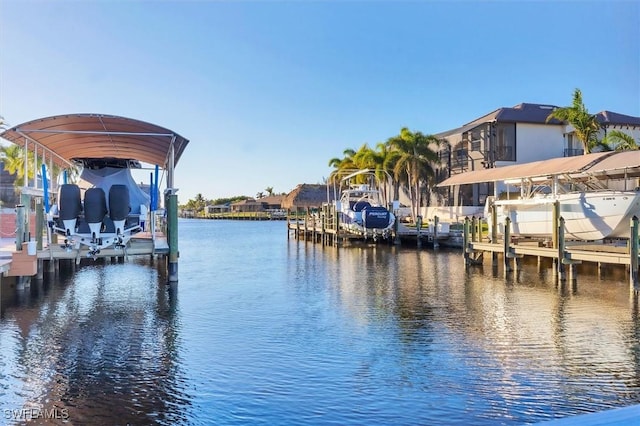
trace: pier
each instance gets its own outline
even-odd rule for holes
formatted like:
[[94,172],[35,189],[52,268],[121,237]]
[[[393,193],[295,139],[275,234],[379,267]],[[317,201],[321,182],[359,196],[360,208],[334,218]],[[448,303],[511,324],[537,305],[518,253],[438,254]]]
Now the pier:
[[[587,261],[596,264],[599,272],[604,265],[623,265],[628,269],[630,289],[637,295],[640,291],[639,268],[639,218],[634,216],[631,220],[629,240],[596,241],[592,242],[578,241],[566,241],[564,233],[564,219],[556,214],[555,231],[550,240],[545,240],[526,238],[515,238],[510,235],[510,222],[508,217],[504,224],[505,234],[499,239],[494,225],[492,235],[484,235],[482,231],[482,221],[475,218],[466,218],[464,223],[463,238],[463,255],[465,268],[484,264],[484,253],[491,253],[491,267],[497,267],[501,256],[505,274],[516,271],[522,258],[533,257],[540,263],[542,259],[550,259],[553,263],[553,272],[559,281],[577,281],[577,265]],[[492,218],[495,224],[495,212]]]
[[[440,222],[437,216],[430,222],[423,224],[420,217],[416,226],[408,226],[397,221],[389,237],[385,238],[367,238],[361,234],[345,230],[340,227],[340,217],[333,203],[324,203],[319,209],[312,209],[308,207],[303,209],[288,209],[286,216],[288,238],[292,236],[297,239],[310,241],[336,247],[358,243],[375,243],[400,244],[405,243],[413,245],[419,248],[424,244],[437,249],[440,245],[461,246],[461,239],[462,231],[449,230],[449,224]],[[446,227],[446,233],[442,230]]]
[[[567,241],[564,236],[564,219],[557,214],[555,232],[549,240],[514,237],[507,232],[506,236],[490,235],[483,231],[486,222],[478,218],[465,218],[459,231],[450,225],[446,238],[440,231],[442,225],[437,217],[424,228],[420,226],[410,227],[397,223],[389,238],[376,240],[366,239],[361,235],[341,229],[338,215],[333,204],[326,203],[319,209],[295,209],[287,211],[287,237],[337,247],[366,243],[376,243],[399,244],[403,241],[409,245],[420,249],[423,245],[436,249],[442,246],[458,248],[462,250],[464,267],[468,268],[484,265],[486,253],[491,260],[491,265],[497,268],[501,261],[506,275],[517,271],[523,258],[527,257],[536,259],[540,263],[545,259],[552,262],[554,274],[560,282],[577,280],[577,265],[587,262],[595,264],[599,271],[605,266],[622,266],[628,270],[630,287],[635,294],[640,293],[640,274],[639,267],[640,259],[638,218],[634,216],[629,239],[587,242],[583,241]],[[510,230],[508,221],[504,228]]]

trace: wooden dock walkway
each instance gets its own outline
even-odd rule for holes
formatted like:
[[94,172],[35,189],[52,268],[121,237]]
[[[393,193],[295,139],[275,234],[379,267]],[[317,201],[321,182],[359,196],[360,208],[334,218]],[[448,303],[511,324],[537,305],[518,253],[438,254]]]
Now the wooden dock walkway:
[[[286,216],[288,237],[292,235],[295,239],[308,240],[325,245],[339,246],[358,242],[367,243],[378,243],[399,244],[403,241],[410,241],[420,248],[424,242],[436,248],[441,244],[449,241],[452,236],[450,232],[438,234],[439,226],[437,217],[425,227],[417,226],[408,226],[397,221],[391,233],[386,237],[368,238],[358,233],[348,231],[340,227],[339,218],[332,204],[324,204],[322,208],[315,211],[308,208],[301,212],[297,210],[293,212],[289,209]],[[460,244],[455,243],[461,247],[461,239]]]
[[[576,266],[584,262],[594,263],[600,268],[605,265],[621,265],[628,269],[630,286],[635,293],[640,293],[639,271],[640,257],[638,227],[638,218],[634,218],[629,239],[606,242],[564,241],[564,220],[559,216],[557,220],[556,232],[549,241],[512,237],[508,232],[503,236],[483,234],[482,220],[474,218],[466,218],[459,236],[450,231],[448,237],[451,241],[450,247],[460,247],[463,253],[464,263],[466,268],[484,264],[484,253],[490,253],[492,265],[497,266],[501,257],[505,273],[517,270],[520,260],[525,257],[537,257],[539,262],[543,258],[553,260],[554,272],[560,282],[569,279],[574,281],[577,273]],[[358,241],[373,243],[381,241],[366,240],[363,236],[340,229],[338,216],[333,206],[329,204],[316,211],[306,210],[302,212],[287,212],[287,228],[288,238],[292,235],[298,239],[308,240],[325,245],[339,246]],[[421,247],[423,240],[435,248],[449,241],[440,239],[435,231],[437,227],[437,223],[423,231],[396,223],[392,235],[387,239],[381,240],[392,244],[399,244],[401,239],[415,239],[417,248]],[[510,229],[510,224],[506,223],[504,229]]]
[[24,277],[41,276],[45,268],[44,262],[49,262],[48,269],[55,268],[55,262],[62,260],[71,260],[78,264],[84,259],[113,258],[125,258],[129,256],[147,255],[151,256],[158,255],[167,255],[169,251],[169,245],[166,237],[161,231],[156,231],[154,235],[148,232],[140,232],[130,239],[126,247],[117,249],[112,247],[101,250],[99,254],[90,254],[86,245],[79,248],[64,248],[61,244],[53,243],[38,250],[33,254],[28,254],[28,243],[22,243],[22,250],[16,250],[16,244],[15,239],[7,238],[0,239],[0,275],[5,276],[15,276]]
[[599,270],[603,265],[623,265],[628,269],[630,288],[636,294],[640,293],[640,249],[639,220],[635,216],[631,221],[630,234],[628,239],[589,242],[583,241],[566,241],[564,234],[564,218],[558,217],[554,234],[551,239],[547,241],[524,238],[510,237],[510,223],[508,217],[504,226],[505,234],[499,237],[495,232],[490,236],[483,236],[481,222],[475,218],[465,219],[463,235],[463,254],[465,267],[484,264],[484,253],[491,253],[491,262],[494,267],[498,265],[498,256],[502,258],[505,272],[509,272],[517,269],[520,259],[526,256],[532,257],[552,259],[554,266],[554,272],[559,280],[564,281],[568,279],[575,281],[577,271],[576,266],[584,262],[589,262],[597,265]]

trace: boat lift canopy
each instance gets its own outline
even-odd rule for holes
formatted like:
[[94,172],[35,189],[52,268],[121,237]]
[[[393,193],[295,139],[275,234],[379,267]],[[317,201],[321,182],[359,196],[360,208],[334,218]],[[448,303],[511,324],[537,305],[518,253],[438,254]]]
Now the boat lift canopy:
[[54,163],[64,167],[79,158],[109,158],[137,160],[168,169],[171,165],[175,166],[189,141],[171,130],[149,123],[119,116],[100,114],[67,114],[37,119],[13,127],[0,134],[2,138],[21,146],[25,146],[25,140],[53,156]]
[[635,177],[640,177],[640,150],[613,152],[601,152],[578,156],[556,158],[522,164],[478,170],[454,175],[436,185],[442,187],[466,184],[542,178],[549,178],[553,176],[568,176],[576,180],[588,178],[611,179],[619,179]]

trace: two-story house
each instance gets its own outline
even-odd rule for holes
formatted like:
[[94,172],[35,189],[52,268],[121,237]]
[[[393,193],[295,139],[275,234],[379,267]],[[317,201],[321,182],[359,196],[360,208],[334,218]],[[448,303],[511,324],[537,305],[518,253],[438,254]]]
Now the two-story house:
[[[447,142],[440,151],[441,165],[437,172],[436,180],[440,182],[454,174],[468,171],[514,164],[519,164],[565,156],[582,155],[584,151],[581,143],[575,136],[572,126],[554,119],[547,121],[547,118],[556,106],[552,105],[523,103],[512,107],[503,107],[470,122],[458,128],[442,132],[434,135]],[[440,188],[437,192],[437,204],[451,206],[478,206],[483,205],[487,195],[493,194],[493,184],[475,184],[449,188]],[[619,130],[640,141],[640,117],[634,117],[608,111],[603,111],[595,115],[601,124],[600,139],[613,129]]]

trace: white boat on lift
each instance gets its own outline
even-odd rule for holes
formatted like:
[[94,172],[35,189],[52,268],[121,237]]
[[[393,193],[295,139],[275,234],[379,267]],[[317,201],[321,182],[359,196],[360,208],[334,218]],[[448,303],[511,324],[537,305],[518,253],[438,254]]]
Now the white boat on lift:
[[[569,239],[589,241],[618,238],[629,238],[630,232],[630,220],[635,215],[640,215],[640,191],[599,190],[563,193],[552,193],[513,200],[496,200],[492,197],[488,197],[485,212],[485,217],[490,217],[489,209],[492,204],[496,207],[498,230],[498,234],[504,234],[506,218],[510,219],[510,231],[512,235],[535,237],[550,237],[553,233],[553,214],[554,204],[558,202],[559,214],[564,220],[564,230],[565,238]],[[491,234],[491,221],[489,221],[489,234]]]
[[[395,222],[395,217],[392,212],[383,205],[380,192],[374,185],[375,176],[371,170],[360,170],[341,179],[341,191],[339,201],[336,202],[336,209],[339,214],[340,228],[375,240],[379,238],[389,238]],[[365,179],[368,183],[359,183]],[[351,183],[356,180],[358,183]]]
[[[498,234],[504,234],[506,219],[510,219],[510,235],[545,238],[553,236],[554,226],[554,207],[557,202],[559,215],[564,221],[564,234],[567,239],[590,241],[630,237],[630,221],[635,216],[640,217],[640,189],[637,181],[640,176],[640,152],[636,151],[619,152],[603,152],[574,157],[558,158],[530,163],[475,171],[453,176],[438,185],[447,186],[485,182],[494,182],[494,195],[487,197],[484,214],[489,224],[489,232],[491,236],[491,206],[495,207]],[[499,181],[507,185],[507,190],[500,196],[496,193]],[[509,185],[520,189],[519,197],[509,191]]]

